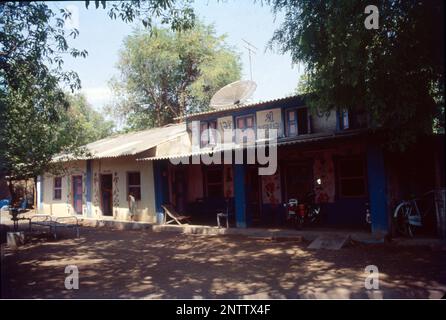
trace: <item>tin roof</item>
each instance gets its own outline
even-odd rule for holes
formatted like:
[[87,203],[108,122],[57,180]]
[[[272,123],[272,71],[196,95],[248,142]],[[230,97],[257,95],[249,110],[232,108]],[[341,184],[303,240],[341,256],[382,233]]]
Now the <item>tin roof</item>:
[[239,105],[234,105],[227,107],[200,112],[195,113],[175,118],[175,120],[178,120],[190,118],[198,116],[205,115],[220,113],[228,111],[236,110],[255,107],[260,107],[265,105],[268,104],[287,101],[288,100],[299,98],[302,98],[302,96],[296,95],[286,97],[269,100],[261,101],[258,102]]
[[295,138],[284,138],[280,139],[274,144],[270,143],[243,146],[234,143],[225,145],[220,145],[215,148],[203,148],[194,152],[186,152],[178,153],[172,152],[161,154],[156,156],[137,159],[137,161],[147,161],[171,159],[177,159],[206,154],[216,153],[231,150],[231,151],[249,148],[260,148],[273,145],[282,146],[296,144],[300,144],[325,141],[337,139],[357,136],[361,134],[365,134],[368,130],[358,130],[360,129],[347,132],[339,133],[326,133],[312,134],[297,139]]
[[161,143],[171,140],[186,132],[186,126],[183,122],[179,124],[171,124],[161,127],[135,132],[121,134],[105,138],[88,144],[84,146],[91,156],[80,157],[76,157],[72,155],[60,155],[54,158],[54,161],[61,160],[84,159],[114,158],[118,157],[135,155],[150,149]]

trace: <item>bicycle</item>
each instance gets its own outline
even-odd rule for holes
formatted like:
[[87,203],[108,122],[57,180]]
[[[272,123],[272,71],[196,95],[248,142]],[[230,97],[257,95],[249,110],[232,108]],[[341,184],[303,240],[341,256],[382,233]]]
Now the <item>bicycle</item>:
[[316,224],[320,215],[321,211],[321,207],[318,203],[317,205],[315,199],[315,193],[313,192],[309,192],[306,197],[307,201],[306,216],[306,222],[310,224]]
[[425,193],[421,197],[403,201],[397,205],[394,211],[393,216],[393,225],[397,232],[403,235],[410,237],[414,236],[415,229],[421,228],[426,217],[435,206],[435,202],[431,200],[431,202],[427,209],[420,210],[418,203],[426,198],[431,193],[435,195],[435,189]]

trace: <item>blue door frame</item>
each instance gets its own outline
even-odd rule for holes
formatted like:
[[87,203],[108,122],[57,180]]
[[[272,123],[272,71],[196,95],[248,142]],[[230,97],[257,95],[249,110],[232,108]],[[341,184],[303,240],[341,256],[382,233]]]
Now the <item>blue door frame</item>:
[[372,233],[389,233],[389,217],[387,207],[386,173],[385,170],[384,156],[382,147],[376,144],[367,146],[367,160],[368,184],[370,205],[371,221]]
[[236,224],[237,228],[247,228],[246,209],[246,193],[245,180],[246,168],[244,164],[234,164],[234,184],[235,206]]

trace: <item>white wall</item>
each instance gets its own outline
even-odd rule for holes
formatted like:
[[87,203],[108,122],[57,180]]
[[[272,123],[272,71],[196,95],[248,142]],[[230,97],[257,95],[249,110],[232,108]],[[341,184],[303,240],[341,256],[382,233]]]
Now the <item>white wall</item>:
[[[104,218],[122,220],[130,220],[127,199],[127,172],[132,172],[139,171],[141,175],[141,200],[137,202],[137,211],[136,220],[140,221],[155,222],[155,196],[152,161],[136,161],[136,157],[121,157],[106,159],[92,160],[91,195],[91,217],[100,219]],[[72,175],[82,175],[83,179],[83,203],[82,216],[87,217],[87,209],[86,186],[87,180],[86,161],[78,161],[67,164],[65,173],[62,177],[62,196],[60,200],[55,200],[53,192],[54,175],[48,173],[44,175],[44,179],[42,184],[43,190],[43,204],[42,202],[43,213],[59,216],[73,215],[74,213],[72,194]],[[105,173],[111,173],[113,176],[113,217],[103,216],[100,203],[99,176]]]
[[315,114],[311,114],[312,120],[311,124],[312,126],[312,131],[311,133],[331,132],[336,130],[336,111],[332,109],[328,115],[324,113],[321,117]]
[[52,215],[61,216],[72,215],[74,212],[72,194],[72,175],[82,175],[83,179],[83,213],[86,214],[86,161],[77,161],[66,165],[64,169],[64,175],[62,175],[62,189],[61,191],[62,195],[60,200],[54,199],[54,175],[47,173],[43,176],[43,182],[41,186],[43,190],[43,201],[42,205],[43,213]]
[[92,216],[98,218],[103,218],[100,202],[100,174],[113,174],[113,217],[118,220],[130,220],[127,199],[127,172],[132,172],[139,171],[141,175],[141,200],[137,202],[137,220],[142,221],[156,222],[155,207],[155,196],[152,161],[136,161],[134,157],[121,157],[117,158],[94,160],[92,164]]

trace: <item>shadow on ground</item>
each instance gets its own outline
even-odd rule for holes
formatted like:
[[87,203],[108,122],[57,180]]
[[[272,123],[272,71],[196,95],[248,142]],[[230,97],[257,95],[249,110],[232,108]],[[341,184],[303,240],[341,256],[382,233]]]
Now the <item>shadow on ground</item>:
[[[79,239],[71,239],[69,232],[61,241],[37,237],[15,252],[2,246],[1,278],[2,282],[2,298],[233,298],[440,298],[446,290],[446,252],[417,247],[398,247],[390,245],[353,245],[338,251],[319,250],[315,251],[306,249],[306,244],[289,241],[279,242],[235,236],[200,236],[144,231],[116,231],[103,229],[83,228]],[[379,290],[371,291],[364,288],[365,275],[364,270],[367,265],[376,265],[380,272]],[[66,290],[64,286],[65,275],[64,270],[67,265],[75,265],[79,268],[80,286],[79,290]]]

